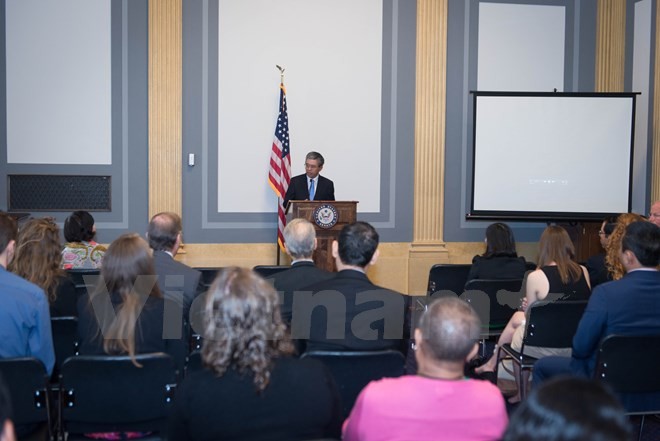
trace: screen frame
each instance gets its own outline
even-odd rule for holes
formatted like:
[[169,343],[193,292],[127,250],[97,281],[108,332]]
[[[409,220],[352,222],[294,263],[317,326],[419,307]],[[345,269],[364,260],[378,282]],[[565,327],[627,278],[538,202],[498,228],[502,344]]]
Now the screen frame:
[[627,213],[632,210],[632,187],[633,179],[636,97],[640,93],[618,92],[609,93],[601,92],[594,93],[572,92],[531,92],[509,91],[470,91],[473,97],[472,116],[472,147],[470,211],[465,215],[465,220],[500,220],[542,222],[563,221],[590,221],[601,220],[606,217],[621,214],[608,212],[589,212],[521,211],[475,210],[474,206],[475,196],[475,187],[477,112],[477,103],[478,97],[486,96],[515,97],[544,97],[577,98],[583,97],[592,98],[632,98],[631,132],[628,171],[628,190]]

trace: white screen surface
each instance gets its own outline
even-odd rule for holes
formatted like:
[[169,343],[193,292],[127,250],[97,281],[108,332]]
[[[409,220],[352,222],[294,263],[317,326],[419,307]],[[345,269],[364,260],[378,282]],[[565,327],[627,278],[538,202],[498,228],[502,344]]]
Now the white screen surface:
[[634,96],[576,95],[505,96],[477,94],[475,104],[474,170],[473,183],[473,214],[493,212],[510,212],[524,217],[535,212],[553,213],[559,216],[567,214],[616,213],[628,211],[630,178],[632,124]]

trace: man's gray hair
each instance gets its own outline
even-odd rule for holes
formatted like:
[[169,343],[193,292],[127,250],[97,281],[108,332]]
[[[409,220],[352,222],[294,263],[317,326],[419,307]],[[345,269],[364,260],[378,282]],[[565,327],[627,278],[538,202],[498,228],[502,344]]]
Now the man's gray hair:
[[314,250],[315,236],[314,226],[307,220],[300,218],[296,218],[289,222],[286,226],[283,232],[285,243],[289,253],[293,259],[311,258]]
[[318,152],[314,151],[310,151],[306,156],[306,159],[316,160],[320,163],[318,165],[322,167],[324,164],[324,157]]

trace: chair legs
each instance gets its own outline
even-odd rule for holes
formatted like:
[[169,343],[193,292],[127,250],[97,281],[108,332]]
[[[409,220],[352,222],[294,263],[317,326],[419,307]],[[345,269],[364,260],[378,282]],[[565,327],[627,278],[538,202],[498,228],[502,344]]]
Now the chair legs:
[[642,440],[642,436],[645,419],[645,415],[643,415],[641,416],[640,429],[639,427],[638,441],[640,441]]

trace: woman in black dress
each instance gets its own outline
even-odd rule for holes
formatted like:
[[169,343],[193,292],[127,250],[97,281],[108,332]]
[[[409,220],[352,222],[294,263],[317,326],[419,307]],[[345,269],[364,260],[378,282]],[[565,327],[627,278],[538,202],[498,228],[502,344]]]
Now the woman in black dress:
[[509,226],[503,223],[494,223],[487,228],[485,240],[486,246],[486,250],[484,254],[475,256],[472,261],[472,265],[467,280],[468,281],[475,279],[522,279],[526,271],[526,263],[524,257],[519,257],[516,252],[515,241],[513,233]]

